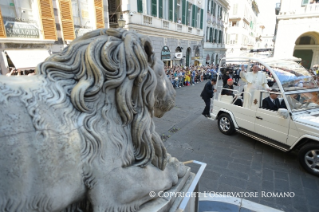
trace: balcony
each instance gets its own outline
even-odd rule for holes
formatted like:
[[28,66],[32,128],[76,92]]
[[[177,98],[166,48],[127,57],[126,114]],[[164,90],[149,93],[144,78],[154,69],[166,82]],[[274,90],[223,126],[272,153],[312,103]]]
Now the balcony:
[[143,15],[143,23],[144,25],[148,25],[151,26],[152,24],[152,17],[150,16]]
[[194,29],[192,27],[188,27],[188,33],[192,33],[192,29]]
[[298,8],[294,10],[283,11],[281,10],[279,14],[280,15],[301,15],[303,16],[311,14],[316,15],[318,15],[319,13],[319,3],[315,3],[317,4],[307,4]]
[[200,35],[200,31],[201,30],[197,29],[197,35]]
[[163,28],[165,29],[169,29],[169,21],[167,21],[163,20]]
[[177,26],[177,31],[182,32],[182,28],[184,28],[182,26],[184,25],[181,24],[176,24]]

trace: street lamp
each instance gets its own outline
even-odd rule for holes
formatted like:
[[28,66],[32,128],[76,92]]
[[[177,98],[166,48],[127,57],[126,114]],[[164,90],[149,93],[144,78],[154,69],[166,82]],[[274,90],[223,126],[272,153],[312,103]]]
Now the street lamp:
[[118,19],[118,22],[119,28],[123,28],[125,26],[126,22],[123,18],[123,14],[122,16],[121,14],[120,19]]

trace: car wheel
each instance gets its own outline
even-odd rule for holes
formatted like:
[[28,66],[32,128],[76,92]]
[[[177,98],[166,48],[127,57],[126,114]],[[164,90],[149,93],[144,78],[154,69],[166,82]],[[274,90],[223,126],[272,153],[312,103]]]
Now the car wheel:
[[223,134],[230,135],[234,133],[235,132],[235,128],[232,120],[228,114],[224,113],[220,115],[218,119],[218,125],[219,129]]
[[311,143],[307,144],[301,148],[298,155],[300,163],[305,170],[314,175],[319,176],[319,144],[314,143]]

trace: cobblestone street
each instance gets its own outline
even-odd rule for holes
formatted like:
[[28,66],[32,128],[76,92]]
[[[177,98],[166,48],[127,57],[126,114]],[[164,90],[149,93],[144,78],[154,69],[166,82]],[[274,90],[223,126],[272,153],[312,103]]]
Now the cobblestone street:
[[[299,164],[296,153],[285,153],[240,134],[236,134],[232,136],[227,136],[219,132],[216,121],[208,119],[201,115],[203,109],[205,105],[199,94],[207,81],[205,81],[194,86],[179,88],[176,91],[176,106],[160,119],[155,119],[157,131],[160,134],[169,153],[176,157],[181,161],[196,160],[208,163],[200,182],[200,191],[231,192],[259,192],[258,197],[244,199],[289,212],[293,211],[308,212],[318,212],[319,204],[319,178],[306,173]],[[292,198],[278,198],[262,196],[263,192],[294,192],[295,196]],[[196,172],[198,167],[191,165],[193,172]]]

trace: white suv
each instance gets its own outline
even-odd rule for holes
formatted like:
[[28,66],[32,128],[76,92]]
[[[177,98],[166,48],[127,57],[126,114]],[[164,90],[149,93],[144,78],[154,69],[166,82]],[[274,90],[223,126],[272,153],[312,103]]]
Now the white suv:
[[[299,151],[298,155],[300,163],[304,169],[314,175],[319,176],[319,89],[309,72],[300,65],[292,61],[280,60],[272,58],[263,59],[239,57],[240,58],[223,58],[220,64],[241,64],[250,67],[255,63],[270,71],[264,74],[270,75],[275,82],[271,88],[277,88],[281,105],[285,105],[285,108],[281,108],[276,111],[269,110],[262,108],[262,100],[269,96],[269,92],[264,90],[256,90],[252,97],[249,92],[233,90],[234,96],[221,95],[222,88],[218,88],[218,92],[213,102],[213,110],[211,114],[212,118],[218,120],[218,126],[221,132],[228,135],[238,132],[286,152],[297,149]],[[238,99],[244,99],[249,97],[249,101],[242,101],[244,106],[238,106],[233,103]]]

